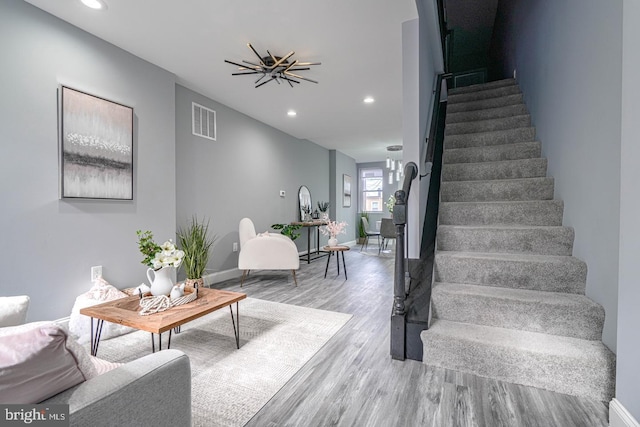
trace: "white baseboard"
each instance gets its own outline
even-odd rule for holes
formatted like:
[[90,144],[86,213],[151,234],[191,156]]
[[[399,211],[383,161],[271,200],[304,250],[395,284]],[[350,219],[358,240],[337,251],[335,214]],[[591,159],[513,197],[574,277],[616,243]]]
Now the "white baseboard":
[[640,427],[640,423],[636,420],[618,400],[614,398],[611,401],[609,407],[609,427]]
[[236,278],[241,277],[242,272],[236,268],[231,269],[213,273],[207,274],[203,276],[205,286],[209,286],[213,284]]

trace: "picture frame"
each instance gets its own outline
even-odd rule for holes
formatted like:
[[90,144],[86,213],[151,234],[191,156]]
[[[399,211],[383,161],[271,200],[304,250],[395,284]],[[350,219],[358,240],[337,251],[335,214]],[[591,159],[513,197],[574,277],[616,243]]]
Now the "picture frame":
[[343,207],[351,207],[351,176],[346,174],[343,174]]
[[62,85],[59,88],[59,186],[61,199],[90,199],[133,200],[133,108]]

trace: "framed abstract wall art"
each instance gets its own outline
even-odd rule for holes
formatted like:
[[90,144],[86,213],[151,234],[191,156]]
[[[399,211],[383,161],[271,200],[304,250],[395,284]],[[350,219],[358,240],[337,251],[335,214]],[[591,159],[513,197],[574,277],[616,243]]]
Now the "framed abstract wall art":
[[348,174],[343,174],[343,207],[350,207],[351,205],[351,176],[347,175]]
[[133,108],[126,106],[61,85],[59,89],[60,135],[60,188],[61,198],[75,198],[133,200]]

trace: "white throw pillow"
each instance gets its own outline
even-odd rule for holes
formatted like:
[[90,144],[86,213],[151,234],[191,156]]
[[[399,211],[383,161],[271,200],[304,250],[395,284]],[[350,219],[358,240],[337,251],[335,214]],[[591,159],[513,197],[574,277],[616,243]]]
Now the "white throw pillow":
[[[84,344],[90,342],[91,332],[91,324],[90,317],[80,314],[80,309],[128,296],[100,277],[89,291],[77,297],[73,306],[69,321],[69,331],[74,334],[80,344]],[[101,335],[101,340],[111,338],[135,331],[135,329],[105,321],[102,328]]]
[[71,387],[99,375],[88,352],[73,339],[65,328],[53,322],[35,322],[24,325],[0,328],[0,404],[13,403],[18,404],[37,403]]
[[12,296],[10,297],[0,297],[0,327],[4,327],[15,326],[23,324],[25,321],[30,300],[28,296]]

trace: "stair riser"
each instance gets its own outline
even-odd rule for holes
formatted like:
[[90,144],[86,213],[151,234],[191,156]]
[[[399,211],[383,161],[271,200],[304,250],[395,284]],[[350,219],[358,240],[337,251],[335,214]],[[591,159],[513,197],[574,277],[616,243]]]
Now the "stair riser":
[[484,201],[513,201],[536,200],[552,200],[554,191],[554,183],[553,178],[530,178],[519,180],[485,181],[464,181],[458,182],[454,181],[441,183],[441,202]]
[[541,156],[541,143],[537,142],[516,143],[504,145],[481,147],[464,148],[447,150],[444,151],[443,164],[488,162],[499,161],[538,158]]
[[519,179],[523,178],[545,177],[547,170],[547,160],[542,158],[532,159],[506,161],[498,163],[478,163],[444,164],[442,171],[442,181],[464,181],[487,180]]
[[466,112],[504,107],[505,106],[523,104],[523,94],[516,94],[498,98],[494,98],[471,102],[455,104],[447,104],[447,114],[453,113]]
[[493,202],[441,203],[439,209],[439,225],[522,225],[545,226],[557,226],[562,225],[563,213],[563,201],[551,200],[549,201],[521,202]]
[[475,92],[485,90],[508,86],[512,86],[516,85],[515,79],[504,79],[502,80],[494,81],[482,84],[478,84],[456,88],[449,89],[449,94],[453,95],[456,94]]
[[576,357],[559,358],[553,355],[528,351],[516,352],[474,341],[468,341],[435,334],[428,330],[421,334],[424,344],[423,359],[426,364],[469,373],[498,380],[540,388],[545,388],[556,392],[581,396],[602,401],[608,401],[612,398],[614,385],[612,380],[615,376],[615,366],[614,357],[591,359]]
[[585,288],[587,269],[585,264],[572,258],[564,260],[559,259],[554,262],[505,259],[498,259],[475,257],[461,257],[448,255],[444,252],[436,253],[434,269],[435,275],[434,281],[441,282],[484,285],[520,289],[538,290],[542,291],[584,294]]
[[448,105],[454,104],[470,102],[495,98],[507,96],[521,93],[518,86],[512,85],[513,86],[508,86],[478,91],[459,94],[452,94],[448,96]]
[[568,303],[555,303],[551,301],[519,300],[464,293],[451,293],[446,291],[447,284],[435,286],[432,295],[432,312],[434,318],[466,323],[529,331],[589,340],[601,340],[604,318],[604,309],[585,298],[585,302],[575,301]]
[[492,146],[534,141],[535,135],[535,129],[530,127],[512,129],[499,131],[445,136],[444,141],[444,145],[445,149],[450,149],[476,147]]
[[530,115],[525,115],[494,119],[450,124],[446,125],[445,130],[445,136],[454,135],[469,134],[483,132],[488,132],[528,127],[531,125]]
[[529,254],[571,256],[574,239],[574,230],[568,227],[510,229],[506,228],[495,229],[491,228],[463,228],[452,226],[439,226],[437,233],[437,248],[441,251],[476,252],[494,253]]
[[503,107],[470,111],[466,112],[452,113],[447,113],[446,118],[446,123],[447,125],[451,124],[477,121],[501,118],[503,118],[528,114],[528,110],[524,104],[516,104]]

